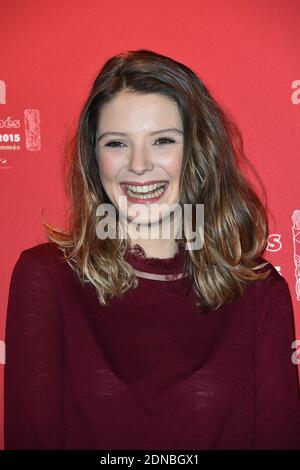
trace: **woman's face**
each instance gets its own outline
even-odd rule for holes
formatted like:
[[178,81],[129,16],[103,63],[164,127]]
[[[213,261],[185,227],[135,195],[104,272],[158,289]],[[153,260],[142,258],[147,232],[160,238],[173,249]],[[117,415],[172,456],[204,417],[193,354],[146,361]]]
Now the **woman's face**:
[[[183,156],[183,127],[177,104],[168,98],[157,93],[145,94],[139,94],[123,91],[103,106],[99,118],[96,139],[97,144],[96,151],[101,181],[107,195],[114,206],[120,210],[119,198],[126,195],[128,210],[131,205],[144,205],[147,211],[147,222],[158,222],[160,211],[156,218],[149,209],[155,203],[157,208],[161,204],[171,205],[179,201],[179,186],[180,174]],[[146,223],[146,219],[140,216],[138,223]]]

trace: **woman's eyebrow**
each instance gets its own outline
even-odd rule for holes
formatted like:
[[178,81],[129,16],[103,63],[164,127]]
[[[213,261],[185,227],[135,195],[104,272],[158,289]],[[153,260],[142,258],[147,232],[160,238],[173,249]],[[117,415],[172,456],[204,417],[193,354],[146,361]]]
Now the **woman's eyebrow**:
[[[168,129],[163,129],[152,132],[148,135],[153,135],[164,132],[175,132],[178,134],[183,135],[183,130],[176,128],[166,128]],[[128,134],[123,132],[113,131],[108,131],[110,132],[105,132],[101,134],[101,135],[97,137],[97,141],[108,135],[127,136],[128,136]]]

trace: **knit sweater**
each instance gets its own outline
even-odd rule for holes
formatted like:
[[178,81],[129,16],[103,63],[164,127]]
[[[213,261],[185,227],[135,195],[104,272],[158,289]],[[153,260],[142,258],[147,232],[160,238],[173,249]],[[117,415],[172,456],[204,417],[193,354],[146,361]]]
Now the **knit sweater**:
[[[225,449],[300,449],[300,400],[297,366],[292,359],[295,330],[292,305],[288,284],[271,263],[259,271],[272,269],[268,279],[248,284],[243,296],[212,311],[204,312],[196,303],[197,298],[187,277],[164,280],[138,277],[138,288],[128,290],[120,299],[113,297],[107,307],[100,304],[94,284],[80,282],[77,274],[63,258],[62,252],[51,241],[23,250],[13,268],[9,290],[6,330],[6,362],[4,372],[4,449],[180,449],[214,450]],[[124,258],[139,272],[176,275],[183,270],[184,250],[167,259],[149,258],[138,244],[135,249],[126,252]],[[267,261],[263,258],[257,258],[259,263]]]

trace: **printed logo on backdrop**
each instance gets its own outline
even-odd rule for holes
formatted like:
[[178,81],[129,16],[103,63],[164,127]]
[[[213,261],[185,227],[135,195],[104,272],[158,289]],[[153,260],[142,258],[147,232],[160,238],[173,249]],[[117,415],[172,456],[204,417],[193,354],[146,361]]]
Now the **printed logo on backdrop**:
[[[282,249],[281,234],[269,234],[267,242],[268,242],[267,245],[266,251],[272,252],[272,253],[280,251]],[[277,265],[274,265],[274,266],[281,275],[281,266]]]
[[294,80],[291,85],[292,88],[297,89],[292,93],[291,97],[291,100],[293,104],[298,105],[300,104],[300,80]]
[[0,104],[6,104],[6,85],[4,81],[2,80],[0,80]]
[[[41,150],[40,114],[38,109],[25,109],[23,113],[22,120],[17,117],[9,115],[0,114],[0,169],[12,169],[13,162],[13,158],[11,158],[12,152],[19,151],[24,148],[28,151],[37,151]],[[7,104],[7,90],[6,83],[2,80],[0,80],[0,105],[5,105]],[[2,106],[0,106],[0,111],[2,111]]]
[[[297,301],[300,301],[300,210],[295,209],[292,216],[292,228],[293,252],[293,256],[295,279],[295,289],[296,297]],[[281,238],[282,238],[281,234],[269,234],[268,238],[268,242],[266,250],[273,253],[278,252],[282,249],[283,244]],[[281,266],[276,266],[274,265],[278,272],[281,274]]]
[[0,364],[6,364],[6,356],[5,352],[6,354],[5,342],[4,340],[0,340]]
[[299,302],[300,300],[300,210],[295,210],[292,216],[293,226],[292,225],[293,243],[294,260],[295,276],[295,283],[296,297]]
[[[295,274],[295,283],[296,299],[300,302],[300,210],[296,209],[298,210],[294,210],[292,217],[293,227],[292,225],[293,246]],[[292,348],[296,348],[299,347],[292,355],[292,360],[294,364],[300,364],[300,355],[299,357],[300,350],[300,340],[295,339],[295,340],[292,344]],[[300,87],[300,80],[299,85]]]
[[[292,216],[293,227],[292,225],[293,246],[295,274],[295,283],[296,299],[300,302],[300,210],[296,209]],[[300,363],[300,339],[295,339],[291,346],[295,350],[292,355],[292,362],[296,365]],[[299,83],[300,86],[300,80]]]

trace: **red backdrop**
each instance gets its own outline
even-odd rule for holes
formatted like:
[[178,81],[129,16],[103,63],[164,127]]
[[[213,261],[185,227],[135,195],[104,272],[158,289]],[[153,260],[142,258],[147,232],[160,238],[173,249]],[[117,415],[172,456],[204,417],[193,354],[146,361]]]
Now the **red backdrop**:
[[[41,209],[56,225],[63,224],[63,211],[66,203],[62,182],[63,145],[76,127],[79,112],[93,80],[106,59],[115,54],[130,49],[146,48],[172,57],[190,66],[203,80],[219,103],[232,114],[242,133],[246,154],[257,170],[267,191],[269,206],[274,216],[270,223],[270,237],[265,257],[274,264],[288,282],[292,296],[296,325],[296,338],[300,338],[300,220],[299,161],[300,83],[299,68],[300,46],[300,0],[229,1],[175,0],[130,0],[125,1],[77,0],[19,0],[1,4],[0,27],[1,60],[0,77],[0,158],[1,258],[0,393],[3,398],[3,373],[5,365],[5,327],[8,289],[13,266],[22,249],[46,241],[40,221]],[[1,400],[0,420],[3,424],[3,400]],[[3,449],[3,434],[0,426],[1,442]]]

